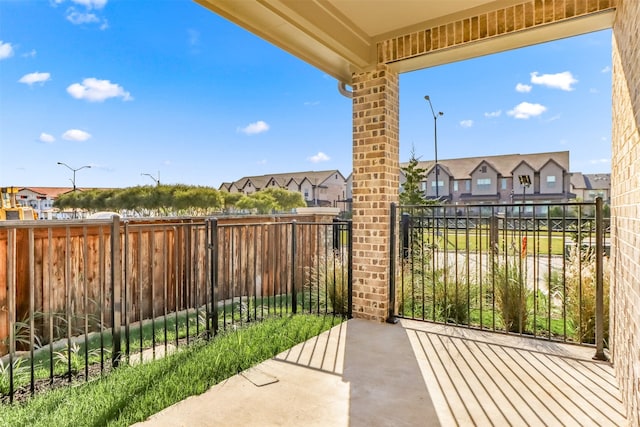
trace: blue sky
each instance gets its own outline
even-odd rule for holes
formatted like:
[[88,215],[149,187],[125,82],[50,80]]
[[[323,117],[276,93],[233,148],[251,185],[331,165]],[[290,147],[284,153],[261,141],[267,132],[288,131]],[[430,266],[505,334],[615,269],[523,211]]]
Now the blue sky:
[[[346,177],[352,170],[351,101],[339,94],[335,79],[228,22],[190,0],[17,0],[0,2],[0,186],[71,186],[72,171],[56,163],[63,162],[74,168],[91,165],[75,174],[79,187],[118,187],[153,184],[150,174],[163,182],[213,186],[245,176],[297,171],[339,169]],[[407,161],[412,146],[420,159],[433,160],[433,117],[424,96],[429,94],[435,109],[445,113],[438,121],[438,159],[475,156],[571,150],[571,170],[587,173],[610,172],[611,98],[611,31],[606,31],[400,75],[400,161]]]

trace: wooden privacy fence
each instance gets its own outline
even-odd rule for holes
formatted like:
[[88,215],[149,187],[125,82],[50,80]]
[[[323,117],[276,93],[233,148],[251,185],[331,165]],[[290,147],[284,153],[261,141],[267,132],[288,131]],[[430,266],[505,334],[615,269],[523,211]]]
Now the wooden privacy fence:
[[[304,289],[306,276],[319,259],[338,247],[341,237],[331,233],[331,216],[311,214],[258,217],[222,217],[216,220],[216,247],[211,244],[211,220],[203,218],[168,218],[152,220],[107,220],[9,222],[0,225],[0,356],[19,350],[27,350],[64,338],[83,335],[113,327],[114,323],[128,326],[139,321],[204,306],[211,302],[215,284],[215,300],[222,302],[245,296],[273,296]],[[330,225],[326,227],[305,227],[301,225],[310,223]],[[291,223],[301,224],[293,238]],[[114,241],[111,233],[116,226],[120,237]],[[217,254],[217,263],[212,263],[211,254]],[[217,269],[213,276],[211,266],[215,264]]]

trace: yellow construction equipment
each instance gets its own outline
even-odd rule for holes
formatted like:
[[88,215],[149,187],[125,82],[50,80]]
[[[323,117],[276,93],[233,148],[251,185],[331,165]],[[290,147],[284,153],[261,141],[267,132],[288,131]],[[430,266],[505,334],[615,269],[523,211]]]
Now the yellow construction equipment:
[[17,205],[16,196],[19,190],[15,187],[2,187],[0,190],[0,220],[36,220],[38,216],[37,212],[30,207],[21,206]]

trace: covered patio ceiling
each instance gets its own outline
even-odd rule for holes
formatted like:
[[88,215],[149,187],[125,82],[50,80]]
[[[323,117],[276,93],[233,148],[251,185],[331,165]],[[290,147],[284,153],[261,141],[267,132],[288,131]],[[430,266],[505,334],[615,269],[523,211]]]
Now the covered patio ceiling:
[[[346,84],[351,84],[352,74],[372,69],[378,63],[377,46],[379,42],[507,7],[532,2],[523,0],[194,0],[203,6],[314,66]],[[498,35],[485,39],[394,62],[390,66],[401,73],[577,35],[608,28],[612,26],[614,11],[610,11],[587,15],[532,29],[527,29],[505,35]]]

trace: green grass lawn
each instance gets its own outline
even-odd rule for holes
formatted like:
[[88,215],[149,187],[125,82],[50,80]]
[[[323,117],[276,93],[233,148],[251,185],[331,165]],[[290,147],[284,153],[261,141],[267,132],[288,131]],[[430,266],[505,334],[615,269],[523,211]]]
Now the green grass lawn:
[[343,318],[331,316],[295,315],[270,318],[234,331],[228,330],[209,342],[199,341],[170,356],[143,365],[131,366],[126,365],[101,378],[79,385],[61,388],[35,396],[24,403],[0,406],[0,426],[127,426],[139,421],[189,396],[200,394],[219,382],[263,361],[340,323]]

